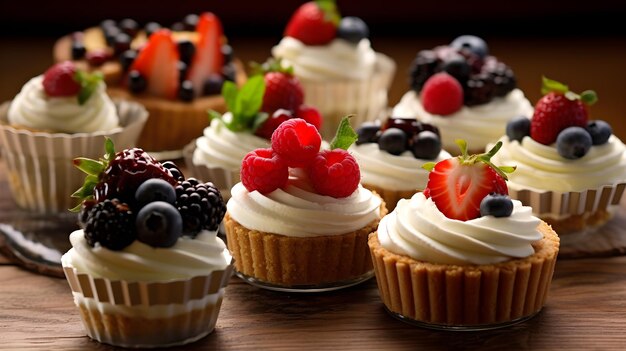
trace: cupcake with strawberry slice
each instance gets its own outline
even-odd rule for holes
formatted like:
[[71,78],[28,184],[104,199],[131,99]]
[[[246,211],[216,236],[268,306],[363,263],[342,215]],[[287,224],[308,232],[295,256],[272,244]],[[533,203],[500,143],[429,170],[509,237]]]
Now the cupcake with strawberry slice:
[[612,132],[611,125],[601,120],[589,119],[589,106],[598,100],[593,90],[576,94],[565,85],[544,77],[542,91],[544,95],[537,103],[531,120],[523,119],[513,119],[508,123],[505,136],[500,139],[503,144],[502,150],[495,158],[500,162],[512,162],[518,164],[518,169],[510,180],[511,196],[532,207],[535,214],[550,224],[561,234],[576,232],[600,226],[612,217],[613,210],[619,203],[626,185],[626,147]]
[[377,195],[359,185],[360,173],[356,159],[345,150],[356,140],[356,135],[345,118],[328,150],[319,151],[322,138],[314,126],[301,119],[291,119],[281,124],[273,134],[270,148],[258,149],[247,154],[242,163],[241,182],[233,187],[224,220],[228,244],[235,260],[237,274],[249,283],[268,289],[284,291],[322,291],[338,289],[364,281],[372,276],[372,266],[367,250],[367,235],[377,227],[379,219],[387,212],[384,203]]
[[334,0],[321,0],[304,3],[294,12],[286,27],[283,39],[272,50],[272,55],[276,58],[281,58],[288,64],[294,67],[294,73],[300,80],[306,93],[306,103],[317,107],[325,118],[326,122],[322,130],[322,135],[326,138],[331,139],[342,117],[349,114],[355,114],[353,124],[358,125],[365,121],[379,118],[387,107],[387,95],[395,70],[395,64],[392,59],[372,49],[369,39],[369,28],[364,21],[356,17],[341,17]]
[[548,225],[532,215],[531,208],[509,197],[506,180],[515,167],[496,167],[492,160],[503,143],[499,142],[488,153],[468,155],[466,142],[459,140],[461,156],[425,165],[430,172],[426,189],[411,198],[400,200],[394,211],[381,219],[378,229],[371,234],[368,241],[381,297],[387,311],[400,320],[426,328],[460,330],[482,330],[502,327],[521,322],[537,314],[545,304],[559,249],[559,237]]

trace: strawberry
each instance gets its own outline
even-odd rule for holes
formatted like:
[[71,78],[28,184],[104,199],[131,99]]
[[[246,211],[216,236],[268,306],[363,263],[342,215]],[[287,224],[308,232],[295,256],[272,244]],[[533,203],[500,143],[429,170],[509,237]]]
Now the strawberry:
[[149,40],[137,56],[129,71],[137,71],[147,80],[147,90],[150,94],[171,99],[175,99],[178,93],[179,77],[178,63],[179,59],[179,55],[177,45],[173,39],[170,31],[166,29],[162,29],[155,32],[150,36]]
[[211,75],[216,73],[221,74],[222,68],[224,61],[221,49],[224,41],[222,24],[217,16],[209,12],[202,14],[199,18],[196,30],[200,36],[196,45],[196,51],[193,57],[187,78],[191,81],[196,96],[202,95],[205,81],[206,82]]
[[569,90],[567,86],[561,83],[543,77],[543,82],[542,93],[545,95],[537,102],[531,122],[530,131],[530,135],[532,139],[542,144],[549,145],[555,142],[559,133],[566,128],[574,126],[585,128],[588,121],[588,115],[587,106],[591,105],[597,101],[597,97],[594,91],[585,91],[579,95]]
[[334,0],[318,0],[305,3],[296,10],[289,21],[283,35],[295,38],[307,45],[324,45],[335,39],[340,17]]
[[44,74],[43,83],[45,94],[51,97],[62,97],[79,95],[78,94],[81,88],[81,86],[76,77],[77,70],[75,64],[71,61],[66,61],[54,65],[47,70]]
[[304,101],[304,92],[301,83],[293,74],[293,67],[284,67],[280,60],[270,59],[261,65],[253,62],[253,72],[264,75],[265,91],[261,111],[271,113],[279,109],[284,109],[296,112]]
[[431,170],[425,191],[442,213],[449,218],[464,221],[480,217],[480,204],[483,198],[491,193],[508,195],[508,189],[505,181],[507,177],[505,173],[511,173],[515,167],[497,167],[491,163],[490,159],[498,151],[503,143],[499,142],[487,153],[468,156],[466,142],[458,139],[457,143],[461,149],[463,155],[441,161],[435,164],[431,163],[424,165],[424,168]]

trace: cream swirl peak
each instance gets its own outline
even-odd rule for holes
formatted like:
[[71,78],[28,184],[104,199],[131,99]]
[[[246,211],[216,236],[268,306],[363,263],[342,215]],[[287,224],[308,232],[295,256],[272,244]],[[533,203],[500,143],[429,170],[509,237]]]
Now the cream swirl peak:
[[537,230],[540,220],[532,215],[531,207],[524,206],[517,200],[513,201],[514,208],[511,216],[498,218],[491,216],[486,216],[464,221],[450,219],[440,212],[434,202],[418,192],[409,200],[401,199],[395,210],[381,220],[378,230],[378,237],[383,247],[387,250],[408,256],[421,261],[444,264],[493,264],[511,259],[527,257],[534,253],[532,243],[542,238],[542,234]]

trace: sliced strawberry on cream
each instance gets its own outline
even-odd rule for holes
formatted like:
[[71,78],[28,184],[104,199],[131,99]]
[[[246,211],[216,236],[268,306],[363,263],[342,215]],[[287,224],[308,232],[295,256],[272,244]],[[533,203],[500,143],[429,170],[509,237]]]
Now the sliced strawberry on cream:
[[192,83],[196,96],[202,95],[205,81],[214,73],[221,74],[222,67],[224,63],[224,58],[220,49],[224,43],[223,30],[222,25],[218,17],[207,11],[200,16],[196,29],[199,37],[196,46],[196,51],[191,63],[188,73],[188,78]]
[[136,70],[147,80],[147,92],[153,95],[171,99],[175,99],[177,95],[179,82],[179,72],[178,68],[179,54],[176,43],[173,39],[170,31],[166,29],[161,29],[152,34],[145,46],[139,53],[132,65],[130,71]]

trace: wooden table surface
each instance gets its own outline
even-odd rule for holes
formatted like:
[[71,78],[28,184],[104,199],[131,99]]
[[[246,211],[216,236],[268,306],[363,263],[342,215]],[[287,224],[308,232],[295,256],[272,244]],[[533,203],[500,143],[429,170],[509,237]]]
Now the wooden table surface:
[[[559,259],[547,304],[542,312],[530,321],[505,329],[480,332],[449,332],[425,330],[405,324],[392,318],[384,311],[373,279],[356,287],[329,293],[299,295],[260,290],[233,277],[228,288],[215,332],[198,342],[180,349],[254,350],[331,349],[335,350],[404,349],[533,349],[574,349],[623,350],[626,346],[626,256],[621,255],[624,251],[616,250],[613,257],[566,259]],[[490,41],[492,51],[515,69],[522,88],[533,102],[539,97],[539,80],[541,74],[566,81],[577,91],[593,87],[600,94],[600,103],[592,108],[592,117],[610,120],[619,138],[626,139],[626,126],[622,121],[626,105],[623,93],[626,71],[622,68],[626,58],[626,43],[623,38],[541,39],[513,39],[495,38]],[[91,341],[84,332],[66,280],[39,275],[23,269],[0,256],[0,349],[65,350],[107,350],[113,348]],[[51,38],[16,41],[0,38],[0,44],[7,55],[0,55],[0,99],[5,100],[11,98],[27,78],[44,70],[50,61]],[[398,73],[390,94],[390,102],[395,104],[406,89],[405,73],[416,51],[446,42],[451,38],[388,39],[375,42],[376,49],[394,57],[398,64]],[[239,58],[261,60],[267,56],[273,40],[232,40]],[[0,181],[4,181],[7,175],[0,171]]]

